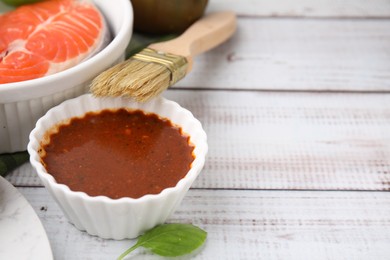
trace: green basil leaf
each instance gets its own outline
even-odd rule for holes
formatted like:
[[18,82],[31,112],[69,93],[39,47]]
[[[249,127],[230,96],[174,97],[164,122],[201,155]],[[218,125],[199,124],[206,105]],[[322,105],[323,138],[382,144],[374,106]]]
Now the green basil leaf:
[[190,253],[201,246],[205,241],[208,233],[197,227],[190,224],[162,224],[164,225],[159,225],[140,236],[136,244],[121,255],[118,259],[122,259],[133,250],[141,246],[150,250],[154,253],[161,256],[174,257],[185,255]]
[[2,2],[6,3],[8,5],[13,6],[17,6],[31,4],[33,3],[43,1],[41,0],[2,0]]
[[14,153],[0,154],[0,176],[4,176],[11,171],[17,167],[23,164],[28,161],[29,157],[29,155],[26,151],[24,152],[18,152]]

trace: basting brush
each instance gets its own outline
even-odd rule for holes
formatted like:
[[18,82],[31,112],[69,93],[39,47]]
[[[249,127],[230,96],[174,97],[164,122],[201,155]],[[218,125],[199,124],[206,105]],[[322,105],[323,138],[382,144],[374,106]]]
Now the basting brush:
[[232,12],[217,12],[203,17],[197,21],[192,25],[179,37],[169,41],[152,44],[127,60],[112,67],[98,75],[92,82],[90,88],[93,95],[98,97],[113,96],[126,96],[133,97],[136,101],[144,102],[153,97],[157,96],[170,86],[176,83],[191,71],[194,57],[199,54],[203,53],[227,40],[234,32],[236,28],[236,15]]

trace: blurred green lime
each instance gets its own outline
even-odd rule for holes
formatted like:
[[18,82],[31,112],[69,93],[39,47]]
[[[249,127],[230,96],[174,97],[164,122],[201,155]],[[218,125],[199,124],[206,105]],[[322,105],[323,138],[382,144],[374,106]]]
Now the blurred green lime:
[[202,16],[209,0],[135,0],[131,0],[134,11],[134,29],[139,32],[157,34],[162,34],[181,33],[186,29],[194,22]]
[[8,5],[13,6],[18,6],[22,5],[29,4],[42,1],[43,0],[0,0],[3,2]]

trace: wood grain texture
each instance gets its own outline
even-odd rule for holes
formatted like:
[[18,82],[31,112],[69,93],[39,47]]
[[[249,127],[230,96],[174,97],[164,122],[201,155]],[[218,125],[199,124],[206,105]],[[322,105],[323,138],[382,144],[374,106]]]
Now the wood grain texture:
[[237,31],[233,38],[221,46],[197,57],[194,61],[193,71],[173,87],[190,88],[227,89],[250,89],[296,91],[390,91],[390,20],[333,20],[327,21],[317,20],[275,19],[239,19]]
[[[204,169],[194,184],[195,188],[240,189],[308,189],[331,190],[390,190],[390,94],[352,94],[296,93],[207,91],[190,91],[170,90],[164,94],[168,98],[174,100],[189,110],[201,121],[208,136],[209,150]],[[29,166],[26,165],[6,177],[15,185],[20,186],[40,185],[39,181]]]
[[390,190],[390,184],[390,105],[390,95],[376,94],[339,94],[243,92],[229,92],[171,91],[165,96],[177,101],[192,112],[203,124],[208,135],[209,151],[205,169],[195,183],[195,187],[204,188],[260,189],[295,189]]
[[364,0],[289,0],[275,0],[271,1],[267,0],[241,0],[238,5],[237,0],[210,0],[207,11],[232,10],[241,16],[264,17],[291,17],[336,18],[390,18],[390,2],[386,0],[372,0],[368,1]]
[[[205,246],[196,257],[197,259],[256,259],[388,259],[390,238],[390,193],[380,192],[376,193],[358,192],[292,192],[264,191],[222,191],[190,190],[177,210],[170,218],[168,222],[181,223],[192,223],[208,231],[208,238]],[[44,188],[18,188],[29,201],[41,219],[46,230],[53,249],[55,260],[90,259],[114,259],[136,241],[128,240],[117,241],[100,239],[79,231],[65,219],[60,209]],[[131,259],[161,259],[149,255],[142,250],[136,252]]]

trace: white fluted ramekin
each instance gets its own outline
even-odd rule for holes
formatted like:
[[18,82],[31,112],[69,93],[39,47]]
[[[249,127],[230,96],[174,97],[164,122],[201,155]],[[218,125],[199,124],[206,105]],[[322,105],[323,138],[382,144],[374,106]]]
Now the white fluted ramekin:
[[[134,238],[151,228],[166,221],[171,214],[179,204],[203,167],[208,149],[207,138],[201,124],[190,112],[174,102],[160,97],[146,103],[138,103],[126,98],[95,98],[88,94],[66,101],[51,109],[41,118],[37,122],[36,127],[31,131],[28,151],[30,155],[30,161],[44,185],[60,206],[67,217],[78,229],[87,231],[90,235],[96,235],[102,238],[118,239]],[[153,195],[146,195],[138,199],[128,198],[112,199],[105,196],[92,197],[83,192],[71,191],[66,185],[57,183],[55,179],[48,173],[42,164],[38,152],[41,146],[43,138],[48,130],[55,125],[71,118],[81,116],[90,111],[99,111],[108,108],[115,109],[120,108],[139,109],[147,113],[154,113],[163,118],[168,118],[172,123],[181,127],[184,133],[189,135],[191,143],[195,146],[194,151],[195,158],[189,171],[184,178],[179,181],[175,187],[164,189],[161,193]]]
[[[94,0],[94,1],[105,17],[111,31],[113,38],[111,42],[102,50],[92,57],[69,69],[51,75],[36,79],[12,83],[0,84],[0,153],[23,151],[27,149],[28,137],[30,132],[34,127],[37,120],[44,115],[47,110],[63,101],[83,94],[88,92],[90,81],[102,71],[116,63],[123,60],[125,56],[125,51],[131,38],[133,25],[133,11],[130,0],[116,0],[114,5],[111,1],[103,0]],[[0,3],[0,13],[3,11],[4,5]]]

